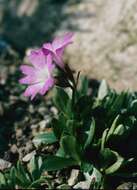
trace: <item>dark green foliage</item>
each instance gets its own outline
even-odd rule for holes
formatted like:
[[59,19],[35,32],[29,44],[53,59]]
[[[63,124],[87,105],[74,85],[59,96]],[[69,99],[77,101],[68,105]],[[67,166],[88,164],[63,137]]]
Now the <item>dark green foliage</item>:
[[72,166],[77,164],[77,162],[72,159],[59,157],[57,156],[49,156],[43,163],[43,170],[49,171],[60,170],[67,167]]
[[26,188],[28,189],[41,187],[42,184],[48,184],[49,186],[49,181],[48,177],[44,176],[43,173],[44,170],[42,158],[40,157],[37,158],[33,157],[27,166],[28,167],[23,166],[19,161],[16,166],[16,167],[13,166],[9,171],[3,172],[5,173],[0,172],[0,188],[3,189],[11,189],[20,188],[22,189]]
[[[129,177],[137,177],[137,102],[137,94],[132,92],[122,92],[118,94],[113,90],[109,89],[104,80],[101,84],[97,97],[88,94],[88,81],[85,77],[81,82],[81,86],[77,90],[75,97],[75,104],[72,106],[72,100],[65,90],[57,88],[54,98],[54,102],[59,111],[58,117],[54,118],[51,124],[51,132],[45,134],[41,134],[35,137],[33,141],[38,148],[41,145],[56,144],[56,150],[55,155],[46,156],[42,164],[42,170],[38,167],[33,171],[28,175],[24,170],[20,164],[17,169],[13,168],[10,171],[10,175],[14,176],[10,179],[13,184],[15,180],[19,181],[19,180],[14,173],[18,171],[18,176],[21,175],[21,180],[20,185],[23,186],[25,181],[25,188],[36,182],[41,177],[42,171],[49,171],[60,170],[69,167],[79,167],[81,171],[86,172],[95,177],[91,184],[92,189],[105,187],[107,178],[111,178],[114,180],[115,178],[120,176],[122,180]],[[1,173],[1,179],[5,184],[6,174]],[[37,165],[34,160],[30,162],[33,166]],[[31,184],[30,181],[30,175],[31,173]]]
[[40,146],[42,144],[52,144],[56,142],[57,142],[57,140],[56,136],[55,136],[53,131],[50,132],[41,134],[40,134],[33,139],[33,142],[35,146]]
[[[58,88],[54,97],[54,101],[59,110],[59,115],[58,119],[53,119],[53,129],[58,140],[59,144],[59,149],[57,152],[57,157],[67,158],[71,159],[75,161],[75,165],[77,165],[84,171],[92,171],[94,167],[103,176],[118,176],[124,173],[126,177],[127,175],[135,175],[137,168],[135,164],[134,166],[133,160],[136,160],[137,156],[137,145],[136,141],[137,133],[137,97],[136,93],[130,92],[122,92],[119,94],[113,90],[109,89],[105,81],[102,82],[98,91],[98,96],[96,97],[88,94],[88,80],[83,77],[80,88],[77,91],[75,99],[75,105],[71,108],[71,99],[64,90]],[[101,181],[97,181],[97,177],[93,186],[97,183],[104,183]],[[128,168],[125,166],[128,165]]]

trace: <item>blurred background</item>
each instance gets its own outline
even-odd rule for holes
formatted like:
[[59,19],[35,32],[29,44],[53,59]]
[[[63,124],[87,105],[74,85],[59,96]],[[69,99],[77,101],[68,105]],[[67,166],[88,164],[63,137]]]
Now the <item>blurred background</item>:
[[74,44],[67,49],[65,56],[65,60],[74,68],[93,78],[100,79],[105,78],[111,86],[118,90],[125,89],[137,89],[137,79],[136,75],[137,71],[136,63],[137,61],[137,0],[114,0],[116,1],[110,0],[0,0],[0,51],[3,51],[4,46],[8,45],[18,54],[21,59],[23,58],[27,49],[39,46],[44,42],[52,39],[56,35],[61,34],[67,31],[73,31],[75,34]]
[[[63,34],[64,32],[73,31],[75,35],[75,37],[73,45],[69,46],[65,52],[64,60],[71,65],[71,67],[93,79],[99,80],[106,79],[110,86],[118,90],[128,89],[137,90],[137,0],[65,0],[0,0],[0,121],[0,137],[5,147],[11,143],[12,145],[18,143],[10,140],[13,133],[13,130],[20,126],[26,126],[23,130],[34,128],[36,131],[36,126],[45,125],[45,117],[50,117],[49,114],[50,102],[47,109],[43,100],[41,101],[42,98],[31,103],[21,95],[24,89],[24,87],[18,84],[18,79],[20,78],[19,65],[24,61],[27,50],[31,48],[38,47],[47,41],[53,39],[54,36]],[[21,130],[16,130],[16,138],[19,143],[23,143]],[[3,146],[0,149],[3,155],[2,149],[5,150]],[[5,128],[10,130],[5,132]],[[5,140],[9,139],[8,144]],[[40,124],[41,120],[44,122]]]

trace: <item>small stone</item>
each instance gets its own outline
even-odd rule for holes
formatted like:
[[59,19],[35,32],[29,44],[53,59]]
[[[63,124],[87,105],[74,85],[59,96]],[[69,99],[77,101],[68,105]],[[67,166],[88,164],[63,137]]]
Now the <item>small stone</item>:
[[33,150],[33,146],[32,141],[28,141],[26,144],[25,150],[27,153]]
[[88,181],[82,181],[78,183],[72,188],[75,189],[90,189],[90,187],[91,183]]
[[56,107],[52,106],[50,109],[51,112],[55,115],[59,114],[58,113],[58,111]]
[[129,182],[125,182],[127,183],[124,183],[120,185],[115,189],[118,190],[124,190],[122,189],[127,190],[136,190],[137,188],[137,183]]
[[37,124],[33,124],[29,127],[32,129],[37,129],[38,127],[38,125]]
[[39,124],[41,130],[43,130],[48,126],[51,121],[51,117],[48,115],[47,114],[44,118],[44,120],[42,120]]
[[137,183],[133,183],[133,190],[137,190]]
[[75,183],[76,185],[76,183],[78,179],[79,174],[79,170],[75,169],[72,169],[70,176],[68,180],[68,184],[69,186],[73,186]]
[[43,120],[39,123],[40,129],[44,130],[42,129],[45,129],[47,121],[46,123],[46,120]]
[[33,156],[36,155],[36,151],[35,150],[31,152],[24,156],[22,159],[23,162],[27,162],[30,161]]
[[11,163],[2,159],[0,159],[0,170],[2,171],[11,167]]
[[38,110],[39,113],[44,116],[46,111],[46,107],[40,107]]
[[44,119],[45,119],[47,126],[51,121],[51,116],[49,115],[45,115]]
[[17,129],[16,132],[16,138],[17,138],[21,137],[23,132],[22,129]]
[[28,109],[31,114],[32,114],[36,111],[35,110],[33,105],[29,105],[29,108]]
[[16,145],[14,144],[13,144],[10,149],[10,151],[14,154],[18,152],[18,149]]
[[71,188],[66,184],[62,184],[62,185],[57,186],[57,189],[61,189],[62,190],[62,189],[66,190]]
[[46,146],[43,150],[44,152],[44,150],[48,152],[49,153],[53,153],[53,152],[55,149],[54,145],[50,145]]
[[9,98],[11,103],[14,104],[18,99],[18,97],[13,95],[10,95]]

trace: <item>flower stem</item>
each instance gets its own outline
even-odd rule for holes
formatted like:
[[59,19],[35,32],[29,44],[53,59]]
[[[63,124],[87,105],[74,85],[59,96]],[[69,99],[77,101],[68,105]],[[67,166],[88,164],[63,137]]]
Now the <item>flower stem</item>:
[[73,86],[72,91],[72,109],[74,107],[75,103],[75,88]]

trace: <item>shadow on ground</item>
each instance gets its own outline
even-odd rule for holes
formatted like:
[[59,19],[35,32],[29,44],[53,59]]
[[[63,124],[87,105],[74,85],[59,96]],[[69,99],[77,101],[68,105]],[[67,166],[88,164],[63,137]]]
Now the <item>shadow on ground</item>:
[[[12,45],[12,47],[18,51],[22,54],[24,54],[25,49],[32,46],[38,46],[45,41],[50,40],[55,31],[57,30],[63,20],[67,19],[67,17],[63,12],[63,8],[68,2],[68,5],[73,2],[70,0],[39,0],[41,1],[35,0],[15,0],[11,1],[5,0],[1,4],[2,13],[0,16],[1,16],[0,20],[1,24],[0,34],[4,40],[8,41],[8,43]],[[79,3],[79,0],[76,0],[75,3]]]

